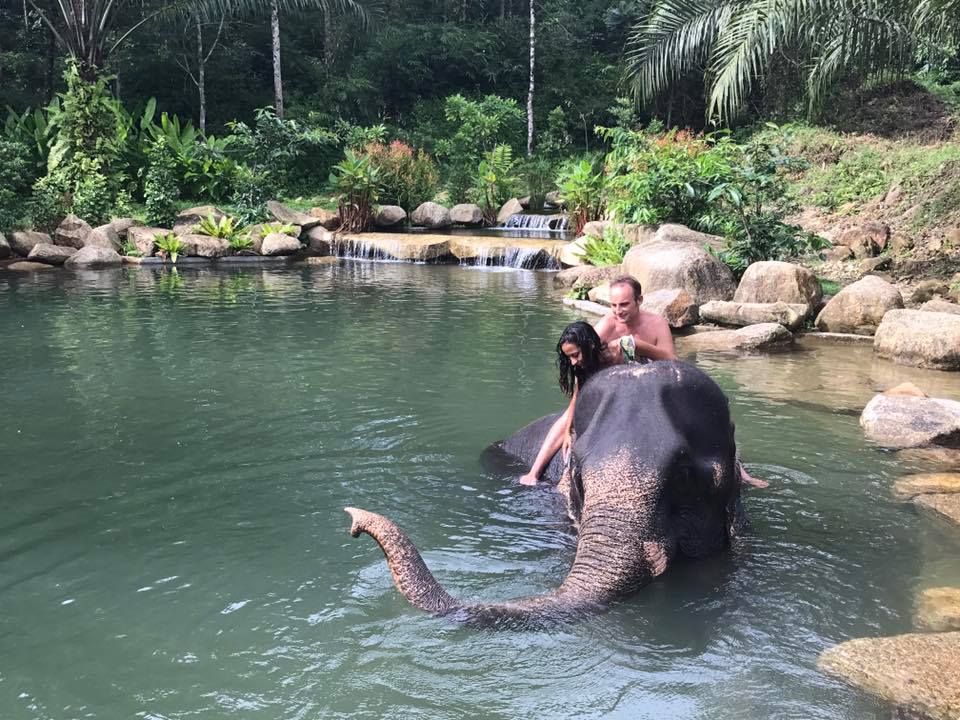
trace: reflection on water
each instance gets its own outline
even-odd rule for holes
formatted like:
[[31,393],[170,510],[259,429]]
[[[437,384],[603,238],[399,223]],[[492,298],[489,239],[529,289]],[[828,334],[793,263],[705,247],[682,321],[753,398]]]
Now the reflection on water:
[[379,550],[368,538],[350,539],[345,504],[384,511],[409,531],[440,581],[456,594],[486,601],[553,589],[568,569],[575,542],[556,497],[481,468],[478,455],[488,443],[560,405],[551,353],[558,332],[573,316],[551,295],[549,274],[350,262],[335,267],[147,270],[0,277],[0,361],[8,379],[0,428],[6,442],[0,487],[0,718],[337,718],[341,717],[888,718],[890,709],[816,672],[818,652],[849,637],[910,631],[915,592],[929,585],[957,582],[958,536],[890,498],[892,480],[920,465],[864,445],[855,412],[877,388],[910,379],[933,394],[960,397],[954,377],[873,361],[868,348],[818,348],[792,354],[740,358],[705,353],[695,358],[729,393],[745,461],[771,488],[745,496],[753,530],[729,552],[708,562],[678,564],[649,587],[594,620],[547,632],[491,633],[456,627],[413,610],[395,591]]

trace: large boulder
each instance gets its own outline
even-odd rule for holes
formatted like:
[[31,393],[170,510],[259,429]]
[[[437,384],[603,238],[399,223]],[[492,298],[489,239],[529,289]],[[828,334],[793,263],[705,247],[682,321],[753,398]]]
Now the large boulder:
[[127,239],[131,241],[142,256],[147,257],[154,255],[155,249],[155,240],[171,232],[167,229],[152,227],[129,227],[127,234]]
[[954,447],[960,442],[960,402],[946,399],[898,395],[878,394],[869,401],[861,414],[860,423],[867,439],[882,446],[895,449],[935,445]]
[[781,325],[777,323],[766,323],[746,327],[736,330],[726,330],[697,333],[680,339],[681,348],[686,351],[712,350],[729,351],[757,351],[786,346],[793,342],[793,335]]
[[12,233],[9,244],[12,250],[18,255],[26,258],[35,245],[40,244],[53,244],[50,235],[41,232],[29,231],[17,231]]
[[814,308],[818,307],[822,298],[822,287],[813,272],[802,266],[780,261],[764,261],[753,263],[746,269],[734,295],[733,301],[741,303],[773,303],[804,304]]
[[310,208],[309,214],[320,221],[318,225],[328,230],[335,230],[341,226],[341,220],[339,214],[319,207]]
[[816,318],[815,324],[818,329],[826,332],[849,333],[865,335],[873,335],[882,319],[889,311],[903,307],[903,299],[895,286],[876,276],[867,276],[842,289],[830,300]]
[[578,266],[569,267],[553,274],[552,282],[554,287],[560,289],[570,289],[576,284],[580,277],[589,272],[594,267],[587,265],[576,265]]
[[335,234],[320,225],[309,230],[306,234],[306,241],[310,250],[321,255],[330,255],[335,241]]
[[624,257],[623,266],[625,273],[633,276],[639,280],[645,293],[666,289],[683,288],[698,305],[713,300],[728,300],[734,293],[736,285],[729,268],[697,242],[656,239],[633,246]]
[[907,711],[911,716],[923,717],[929,720],[956,720],[960,715],[960,631],[947,633],[909,634],[887,637],[854,639],[829,649],[820,655],[818,666],[821,670],[837,676],[857,687]]
[[623,275],[623,269],[621,265],[615,265],[600,267],[588,265],[584,271],[579,275],[573,284],[572,288],[585,288],[589,289],[610,281]]
[[374,214],[373,222],[376,227],[392,227],[400,224],[407,218],[407,213],[402,207],[394,205],[384,205],[378,207]]
[[518,199],[512,198],[505,203],[498,212],[496,219],[498,226],[504,226],[512,215],[523,213],[524,208]]
[[960,493],[960,472],[939,472],[937,473],[919,473],[906,476],[895,481],[893,488],[894,496],[901,499],[911,499],[919,495],[928,494],[941,494]]
[[107,248],[117,251],[121,251],[122,245],[119,234],[111,222],[93,229],[86,238],[84,242],[84,246],[95,246]]
[[[277,232],[279,223],[262,223],[249,226],[246,231],[252,242],[250,249],[254,254],[261,254],[262,243],[264,238],[272,232]],[[297,225],[286,224],[284,235],[299,238],[302,232],[302,228]],[[312,229],[308,232],[312,232],[318,228],[322,233],[328,232],[319,225]]]
[[[586,223],[582,231],[582,235],[600,238],[609,230],[619,233],[628,242],[632,245],[640,242],[644,242],[654,239],[658,231],[658,227],[649,225],[616,223],[608,220],[599,220]],[[679,228],[684,226],[671,225],[662,227]],[[693,238],[688,236],[688,240]]]
[[917,623],[920,628],[929,632],[939,632],[960,630],[960,588],[954,587],[937,587],[925,589],[920,595],[917,604]]
[[231,248],[228,240],[201,234],[186,234],[180,236],[182,246],[180,254],[184,256],[188,256],[210,258],[217,258],[226,256],[231,254]]
[[483,212],[479,206],[471,203],[472,204],[458,204],[450,209],[450,217],[452,222],[459,225],[476,226],[483,224]]
[[10,257],[12,253],[12,250],[5,236],[0,231],[0,259],[2,259]]
[[272,256],[291,255],[300,251],[301,247],[299,240],[289,236],[278,233],[269,233],[263,240],[260,253],[265,256]]
[[699,321],[699,313],[697,305],[685,290],[676,288],[655,291],[650,293],[644,292],[641,309],[658,314],[664,317],[672,328],[682,328],[694,325]]
[[433,202],[427,202],[423,203],[414,210],[411,216],[412,225],[433,229],[450,227],[451,223],[450,211],[443,206]]
[[197,206],[186,209],[178,213],[174,222],[173,232],[179,235],[191,234],[195,233],[197,224],[203,219],[210,217],[217,222],[227,215],[217,207],[210,205],[203,206]]
[[918,309],[928,312],[934,312],[947,313],[956,315],[960,315],[960,304],[949,302],[945,300],[935,299],[926,302]]
[[[693,243],[703,248],[708,246],[718,251],[725,249],[726,243],[723,237],[708,234],[693,230],[683,224],[666,223],[658,227],[652,239],[661,241],[679,243],[684,242]],[[636,240],[641,242],[647,238],[642,236]],[[643,228],[649,226],[637,226]]]
[[300,226],[304,232],[320,224],[323,218],[318,217],[292,209],[276,201],[267,201],[266,206],[268,213],[278,221],[285,224]]
[[103,267],[116,266],[121,264],[122,260],[119,254],[111,249],[95,246],[89,246],[81,249],[68,258],[65,262],[65,266],[70,267]]
[[570,242],[563,245],[559,253],[558,258],[561,263],[568,267],[577,267],[587,264],[583,257],[587,243],[591,237],[584,235]]
[[88,236],[91,232],[91,227],[83,220],[71,213],[64,218],[54,232],[54,244],[79,249],[83,247]]
[[74,254],[78,251],[74,248],[69,246],[60,246],[51,244],[41,243],[34,246],[28,256],[29,261],[41,262],[52,265],[61,265]]
[[809,306],[805,304],[788,304],[783,302],[765,303],[746,303],[723,301],[711,301],[700,306],[699,311],[701,319],[723,325],[746,326],[764,323],[778,323],[791,331],[798,329],[809,314]]
[[886,312],[874,338],[874,350],[876,354],[902,364],[941,370],[960,370],[960,315],[949,313],[899,309]]
[[126,239],[129,229],[133,227],[140,226],[140,222],[133,218],[126,217],[124,218],[116,218],[110,221],[109,225],[117,234],[121,240]]

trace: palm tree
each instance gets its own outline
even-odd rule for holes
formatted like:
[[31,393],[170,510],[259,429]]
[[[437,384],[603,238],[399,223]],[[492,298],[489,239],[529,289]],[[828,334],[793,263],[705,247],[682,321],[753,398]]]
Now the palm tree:
[[[854,73],[862,77],[901,73],[910,66],[919,39],[930,34],[929,22],[925,27],[918,16],[916,3],[905,0],[657,0],[646,19],[634,27],[628,46],[627,76],[635,96],[642,102],[648,101],[690,73],[703,73],[708,96],[707,119],[728,124],[743,108],[752,89],[762,85],[773,63],[785,59],[805,75],[805,95],[810,113],[816,110],[827,92],[844,74]],[[960,8],[960,0],[922,0],[929,17],[942,19],[944,27],[956,30],[958,13],[946,20],[944,10]]]

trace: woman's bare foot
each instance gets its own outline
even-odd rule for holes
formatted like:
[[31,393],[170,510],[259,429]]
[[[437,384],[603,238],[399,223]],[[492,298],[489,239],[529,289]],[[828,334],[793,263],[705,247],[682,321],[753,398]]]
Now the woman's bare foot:
[[535,485],[538,483],[538,479],[537,475],[531,472],[527,472],[529,473],[522,475],[519,480],[520,484],[527,485]]
[[769,482],[753,477],[740,465],[740,476],[741,482],[760,489],[764,489],[769,487]]

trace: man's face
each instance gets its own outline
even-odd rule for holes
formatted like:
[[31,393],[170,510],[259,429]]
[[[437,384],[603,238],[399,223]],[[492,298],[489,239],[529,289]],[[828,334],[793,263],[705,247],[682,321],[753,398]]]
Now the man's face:
[[618,322],[629,324],[638,316],[640,303],[642,298],[634,298],[633,289],[629,285],[623,284],[618,284],[611,287],[610,292],[610,303],[612,313]]

